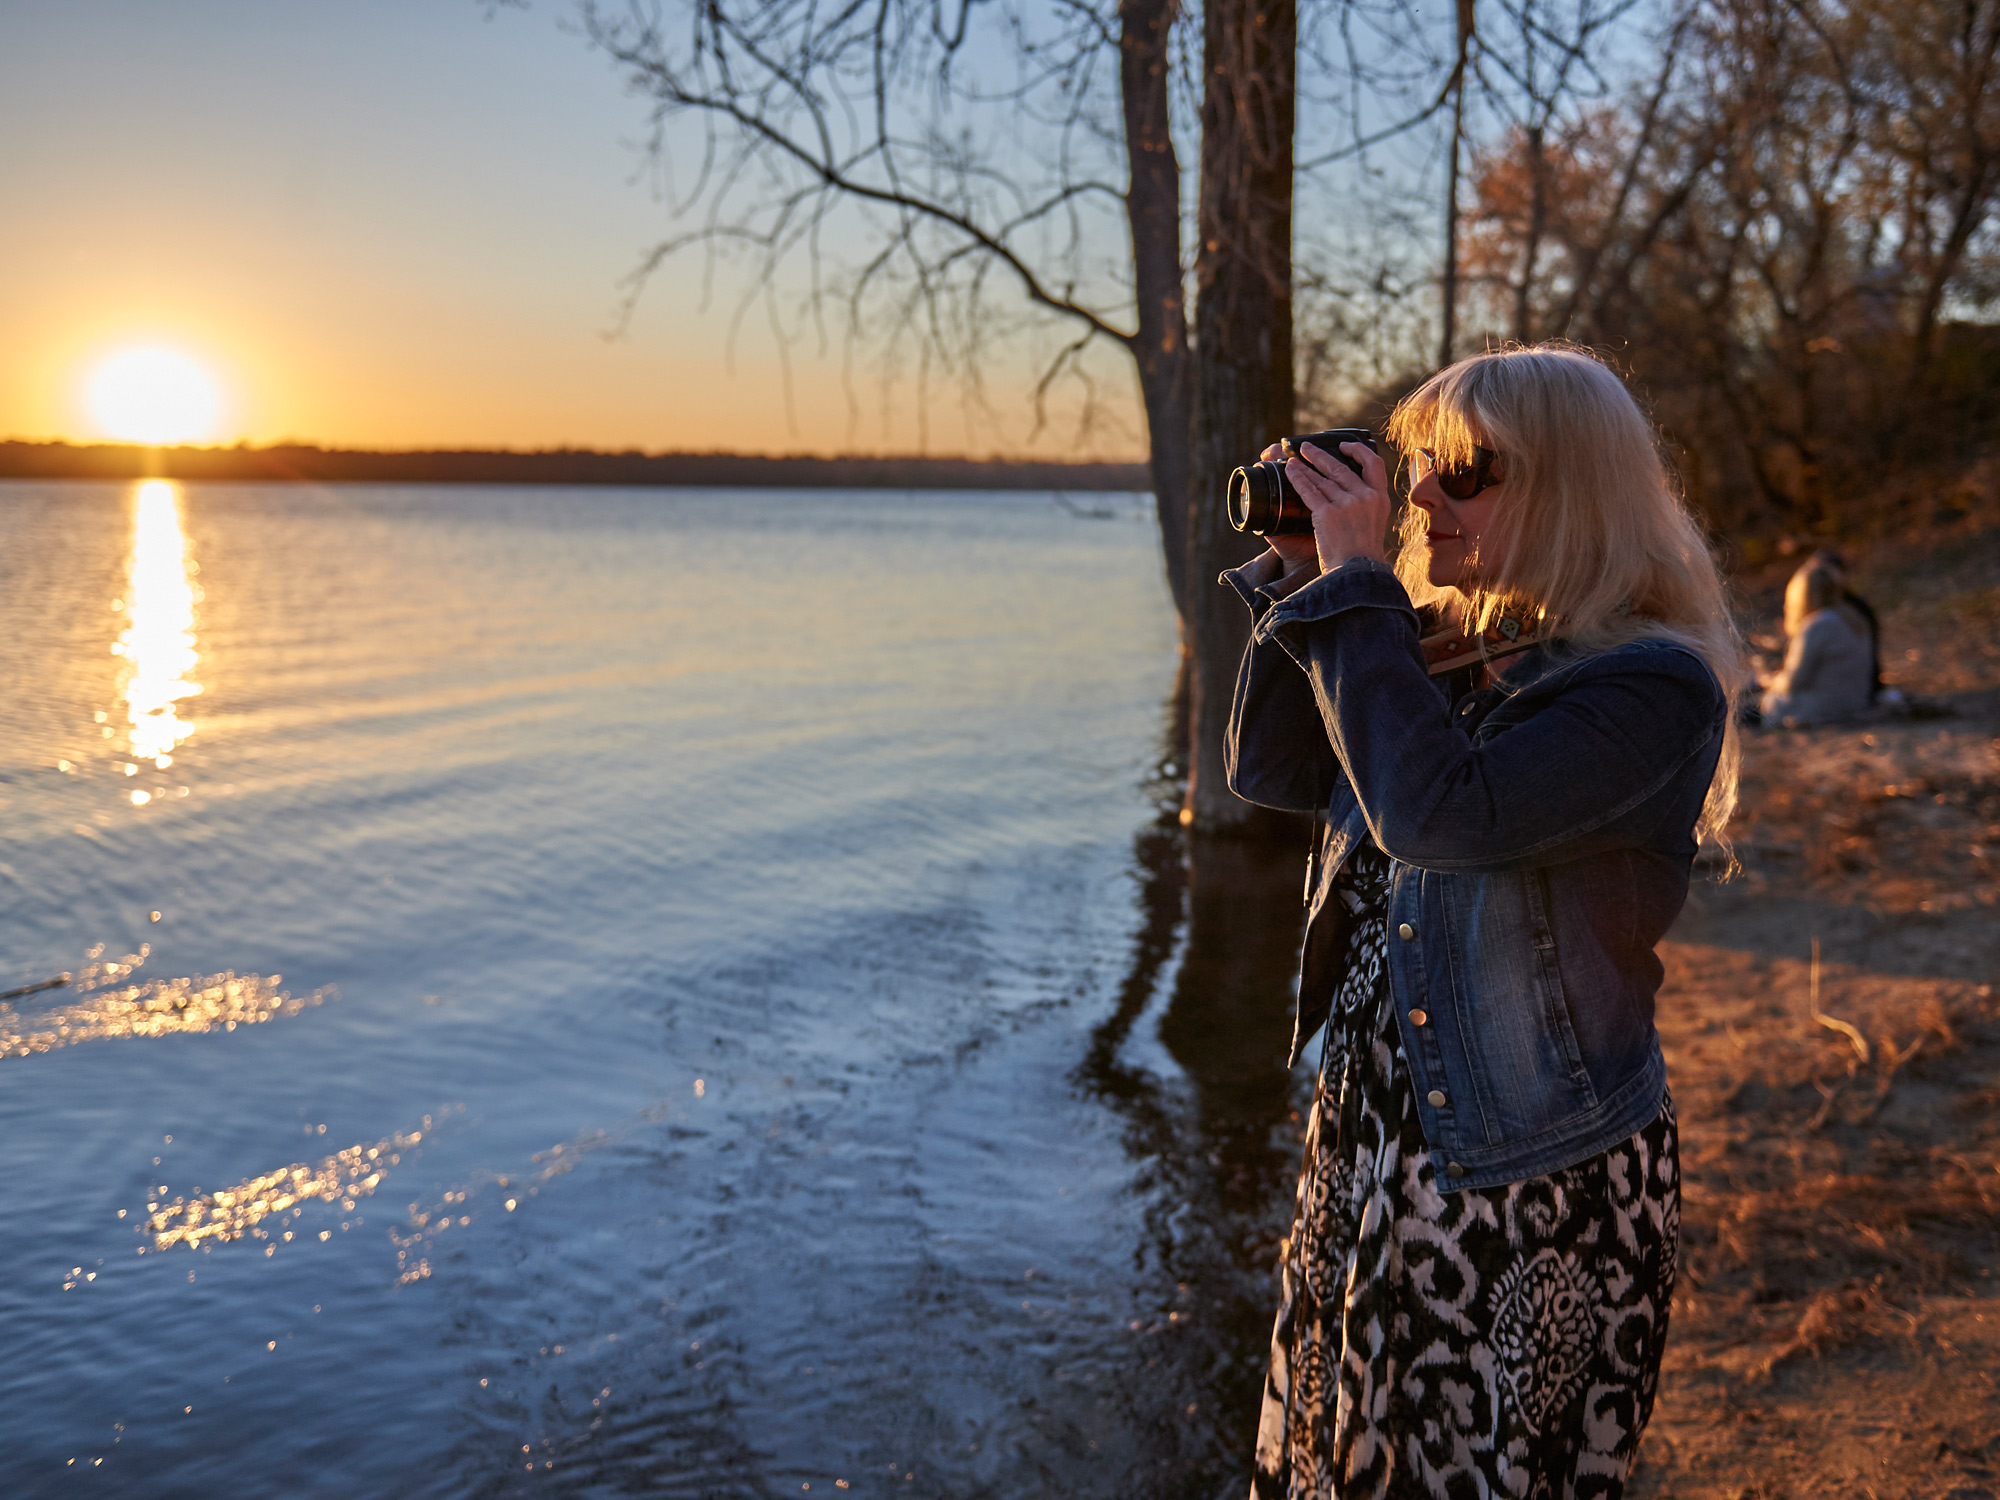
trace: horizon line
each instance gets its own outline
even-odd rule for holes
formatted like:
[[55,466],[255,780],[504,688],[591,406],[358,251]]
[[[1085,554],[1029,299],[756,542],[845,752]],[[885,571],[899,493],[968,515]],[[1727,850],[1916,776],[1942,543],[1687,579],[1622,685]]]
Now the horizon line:
[[496,445],[367,446],[334,444],[292,436],[260,444],[244,438],[233,442],[152,444],[115,439],[44,438],[0,436],[0,449],[65,449],[78,452],[205,456],[276,454],[299,452],[361,457],[574,457],[632,459],[735,459],[768,462],[881,462],[1089,468],[1147,466],[1145,456],[1092,458],[988,455],[899,451],[775,452],[718,448],[617,448],[570,444],[527,447]]

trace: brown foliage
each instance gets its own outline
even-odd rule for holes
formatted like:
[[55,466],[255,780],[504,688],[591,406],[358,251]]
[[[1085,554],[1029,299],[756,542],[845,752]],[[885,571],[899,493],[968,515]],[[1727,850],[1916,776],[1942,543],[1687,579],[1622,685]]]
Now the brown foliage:
[[1864,530],[1882,507],[1885,472],[1952,473],[2000,438],[2000,330],[1968,319],[2000,291],[1991,225],[2000,188],[2000,0],[1950,6],[1931,0],[1694,0],[1669,35],[1666,61],[1653,86],[1622,104],[1575,111],[1545,131],[1513,130],[1476,159],[1464,262],[1491,329],[1515,338],[1566,336],[1606,349],[1632,370],[1674,443],[1692,496],[1726,529]]

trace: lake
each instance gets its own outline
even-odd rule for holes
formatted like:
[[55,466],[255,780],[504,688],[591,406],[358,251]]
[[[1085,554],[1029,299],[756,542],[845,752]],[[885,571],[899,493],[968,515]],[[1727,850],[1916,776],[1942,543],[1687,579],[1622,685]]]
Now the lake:
[[1202,1496],[1241,1493],[1296,1157],[1300,1085],[1283,1070],[1301,855],[1221,846],[1184,862],[1163,755],[1177,648],[1147,496],[205,485],[0,484],[5,661],[1,988],[76,976],[0,1008],[6,1255],[0,1465],[10,1494]]

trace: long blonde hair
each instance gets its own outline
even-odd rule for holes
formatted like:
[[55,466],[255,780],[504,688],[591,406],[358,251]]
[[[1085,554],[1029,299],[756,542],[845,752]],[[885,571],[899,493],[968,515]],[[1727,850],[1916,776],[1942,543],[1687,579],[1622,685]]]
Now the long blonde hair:
[[1784,597],[1783,618],[1785,631],[1788,636],[1797,635],[1809,616],[1823,609],[1836,606],[1842,602],[1842,590],[1835,574],[1816,559],[1801,566],[1789,579]]
[[[1744,657],[1718,568],[1701,526],[1682,501],[1661,455],[1655,431],[1620,377],[1587,350],[1559,342],[1473,355],[1439,372],[1396,405],[1384,433],[1400,450],[1429,449],[1442,467],[1470,464],[1477,445],[1501,454],[1506,489],[1482,535],[1482,548],[1494,559],[1465,597],[1467,629],[1482,632],[1504,611],[1547,625],[1578,651],[1596,652],[1643,638],[1678,642],[1705,661],[1729,703],[1724,745],[1696,833],[1728,848],[1724,832],[1736,802],[1740,754],[1735,719]],[[1411,505],[1404,516],[1396,571],[1417,604],[1449,604],[1457,591],[1431,585],[1426,575],[1425,513]]]

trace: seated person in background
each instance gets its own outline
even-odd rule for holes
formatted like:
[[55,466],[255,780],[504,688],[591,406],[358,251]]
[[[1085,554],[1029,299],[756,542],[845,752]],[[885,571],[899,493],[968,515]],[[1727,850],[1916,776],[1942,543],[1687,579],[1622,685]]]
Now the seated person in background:
[[1839,611],[1870,645],[1870,701],[1881,698],[1884,692],[1880,668],[1880,625],[1875,610],[1849,586],[1847,562],[1839,552],[1828,547],[1816,550],[1805,566],[1830,573],[1837,590]]
[[1805,725],[1830,722],[1861,715],[1871,708],[1874,682],[1874,636],[1864,616],[1845,601],[1845,590],[1837,575],[1816,557],[1797,570],[1787,586],[1784,616],[1789,643],[1782,669],[1768,680],[1760,707],[1765,724]]

